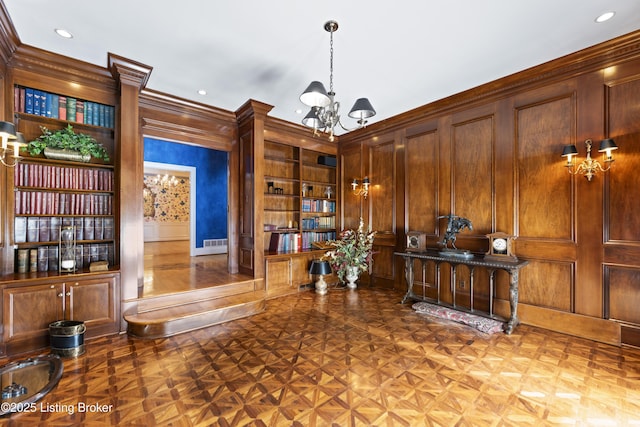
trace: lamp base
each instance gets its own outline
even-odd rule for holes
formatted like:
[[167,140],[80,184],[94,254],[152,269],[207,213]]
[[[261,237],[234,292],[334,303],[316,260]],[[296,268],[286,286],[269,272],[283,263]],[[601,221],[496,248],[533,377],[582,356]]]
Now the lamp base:
[[321,274],[315,284],[315,292],[320,295],[325,295],[327,292],[327,284],[324,280],[323,276]]

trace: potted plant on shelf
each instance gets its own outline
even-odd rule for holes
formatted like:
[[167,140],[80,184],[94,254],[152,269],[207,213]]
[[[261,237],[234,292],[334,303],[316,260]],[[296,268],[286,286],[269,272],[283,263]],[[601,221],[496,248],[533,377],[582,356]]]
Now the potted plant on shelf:
[[48,158],[62,160],[89,162],[92,157],[107,162],[109,161],[109,155],[105,148],[90,135],[74,132],[72,125],[66,127],[55,131],[51,131],[45,127],[41,125],[42,135],[29,143],[22,149],[34,157],[42,153]]
[[361,217],[358,230],[346,229],[340,235],[339,239],[328,243],[333,249],[326,252],[323,258],[328,260],[341,282],[347,281],[347,286],[351,289],[355,289],[357,285],[355,283],[361,273],[368,270],[372,262],[372,249],[375,231],[365,231],[363,219]]

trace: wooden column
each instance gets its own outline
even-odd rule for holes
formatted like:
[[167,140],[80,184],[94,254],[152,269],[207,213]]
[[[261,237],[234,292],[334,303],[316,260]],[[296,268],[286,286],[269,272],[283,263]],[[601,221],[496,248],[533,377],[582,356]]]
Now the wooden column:
[[[136,310],[135,301],[143,285],[144,277],[143,197],[143,187],[142,189],[144,161],[143,157],[144,149],[139,123],[139,94],[141,89],[145,87],[152,69],[151,67],[126,59],[110,53],[108,58],[110,70],[115,80],[119,83],[120,101],[116,109],[115,161],[116,169],[116,187],[119,193],[119,215],[115,216],[121,220],[115,229],[119,231],[120,254],[122,314]],[[121,331],[126,331],[126,322],[122,320]]]

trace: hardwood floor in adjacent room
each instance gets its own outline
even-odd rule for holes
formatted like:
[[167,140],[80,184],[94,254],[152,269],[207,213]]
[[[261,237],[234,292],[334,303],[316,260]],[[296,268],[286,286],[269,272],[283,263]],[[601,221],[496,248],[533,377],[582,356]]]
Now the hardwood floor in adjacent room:
[[[66,409],[17,414],[3,420],[7,426],[135,425],[220,426],[522,426],[635,426],[640,424],[640,350],[612,346],[522,325],[511,335],[485,335],[468,327],[414,313],[410,304],[400,305],[402,294],[388,290],[362,289],[349,291],[333,288],[323,297],[311,291],[268,301],[265,313],[161,340],[138,340],[124,335],[88,340],[85,355],[64,361],[64,374],[57,388],[41,400],[42,404]],[[106,404],[106,412],[77,411],[83,405]]]
[[147,242],[144,246],[144,284],[141,297],[148,297],[182,292],[253,279],[252,276],[241,274],[232,274],[228,272],[228,259],[227,254],[196,256],[192,257],[189,253],[189,241],[171,241],[167,242]]

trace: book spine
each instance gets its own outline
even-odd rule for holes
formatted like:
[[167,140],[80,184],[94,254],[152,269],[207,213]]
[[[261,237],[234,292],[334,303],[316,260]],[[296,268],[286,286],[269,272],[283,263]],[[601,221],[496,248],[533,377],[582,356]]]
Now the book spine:
[[55,119],[59,119],[59,95],[55,94],[51,94],[51,107],[50,105],[51,113],[51,117]]
[[66,101],[67,117],[67,121],[76,121],[76,99],[71,97],[67,97]]
[[17,254],[17,272],[20,273],[25,273],[28,271],[29,261],[29,249],[18,249]]
[[14,222],[14,243],[22,243],[26,242],[27,238],[27,217],[15,217]]
[[94,103],[86,100],[85,105],[84,124],[94,124],[92,123],[93,117],[93,113]]
[[75,121],[79,123],[84,123],[84,115],[85,111],[84,102],[80,100],[79,99],[76,103],[76,119]]
[[45,100],[45,116],[50,118],[53,117],[53,94],[47,93],[46,92],[44,96]]
[[34,90],[30,88],[26,88],[25,91],[25,111],[23,112],[30,114],[34,114]]
[[37,270],[40,272],[48,271],[49,268],[48,265],[49,258],[48,253],[48,247],[46,246],[41,246],[37,248],[37,254],[38,252],[37,259],[38,265]]
[[29,256],[29,271],[32,272],[37,272],[38,270],[38,249],[36,248],[34,249],[30,249]]
[[64,96],[60,95],[59,97],[58,110],[58,118],[61,120],[67,120],[67,98]]
[[42,92],[38,90],[34,90],[33,93],[33,114],[36,115],[41,115],[44,108],[41,101],[42,97]]

